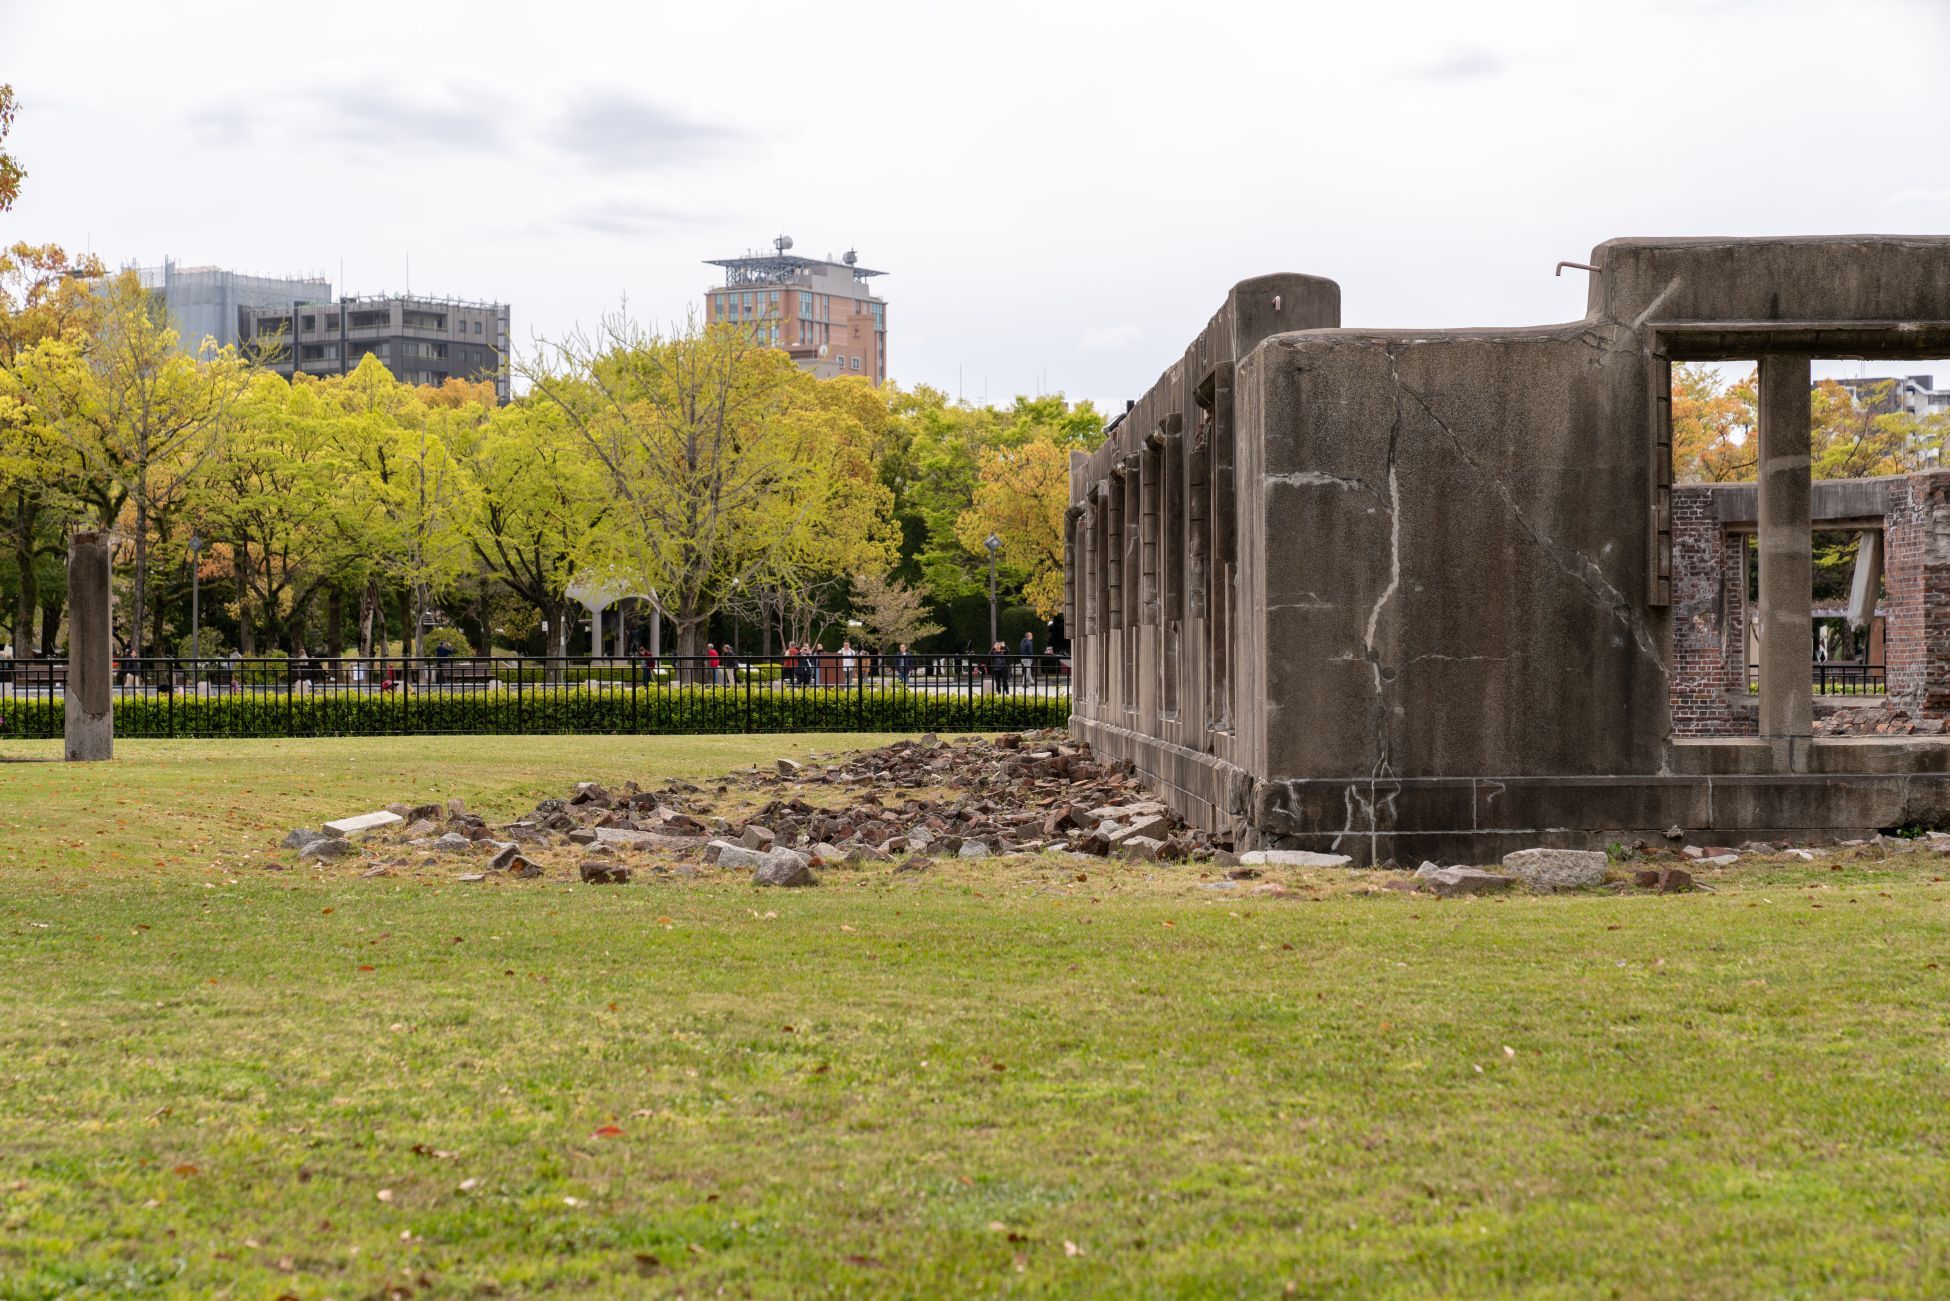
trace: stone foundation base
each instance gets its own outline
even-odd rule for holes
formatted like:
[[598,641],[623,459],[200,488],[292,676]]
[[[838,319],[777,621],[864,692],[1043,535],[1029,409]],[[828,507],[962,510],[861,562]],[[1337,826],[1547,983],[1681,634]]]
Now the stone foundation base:
[[1747,840],[1817,842],[1870,836],[1879,829],[1912,823],[1950,826],[1950,738],[1817,740],[1793,757],[1807,772],[1782,772],[1783,752],[1760,740],[1683,741],[1671,746],[1670,772],[1658,775],[1369,779],[1293,779],[1256,782],[1233,764],[1098,722],[1073,718],[1072,731],[1103,755],[1131,760],[1151,788],[1188,822],[1222,834],[1230,831],[1238,848],[1299,849],[1350,855],[1356,864],[1493,863],[1512,850],[1534,847],[1602,849],[1613,842],[1667,844],[1666,831],[1676,825],[1690,842],[1736,845]]

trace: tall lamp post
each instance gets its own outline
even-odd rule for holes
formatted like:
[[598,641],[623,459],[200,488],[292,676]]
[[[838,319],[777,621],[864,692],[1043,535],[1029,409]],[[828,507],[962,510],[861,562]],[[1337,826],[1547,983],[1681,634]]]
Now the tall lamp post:
[[998,618],[996,572],[996,560],[1003,541],[993,532],[983,541],[988,554],[988,577],[990,616],[989,633],[989,647],[991,651],[998,639]]

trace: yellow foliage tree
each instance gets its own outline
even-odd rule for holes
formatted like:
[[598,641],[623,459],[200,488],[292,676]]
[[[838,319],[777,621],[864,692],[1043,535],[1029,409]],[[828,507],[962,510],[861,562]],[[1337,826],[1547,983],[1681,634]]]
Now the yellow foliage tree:
[[1061,609],[1063,594],[1063,517],[1069,501],[1069,449],[1042,437],[1017,446],[990,449],[984,453],[970,508],[960,513],[956,522],[956,537],[968,551],[979,554],[991,532],[1002,541],[997,563],[1015,581],[1022,582],[1025,598],[1045,620]]

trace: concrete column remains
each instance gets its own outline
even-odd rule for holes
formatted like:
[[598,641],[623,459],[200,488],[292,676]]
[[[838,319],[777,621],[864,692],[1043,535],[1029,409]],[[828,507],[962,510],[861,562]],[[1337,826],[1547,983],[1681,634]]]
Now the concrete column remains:
[[111,691],[112,631],[110,608],[110,566],[107,540],[97,532],[76,532],[71,542],[68,564],[69,649],[65,694],[65,758],[69,761],[96,761],[112,759],[113,727]]
[[1806,767],[1806,739],[1812,737],[1812,574],[1810,358],[1806,355],[1763,355],[1759,361],[1758,500],[1759,602],[1759,731],[1762,738],[1788,741],[1786,763],[1796,771]]

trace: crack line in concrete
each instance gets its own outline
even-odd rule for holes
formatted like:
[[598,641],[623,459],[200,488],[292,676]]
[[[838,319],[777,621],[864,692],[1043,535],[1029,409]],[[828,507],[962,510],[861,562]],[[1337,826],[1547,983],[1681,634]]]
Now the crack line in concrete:
[[[1541,532],[1523,512],[1505,484],[1469,453],[1459,436],[1433,409],[1426,397],[1397,378],[1398,391],[1412,397],[1448,439],[1461,459],[1492,486],[1520,528],[1568,576],[1575,580],[1609,609],[1613,616],[1630,631],[1642,654],[1658,665],[1658,653],[1636,613],[1634,604],[1612,587],[1603,574],[1582,552],[1559,546]],[[1391,438],[1391,473],[1394,456]]]

